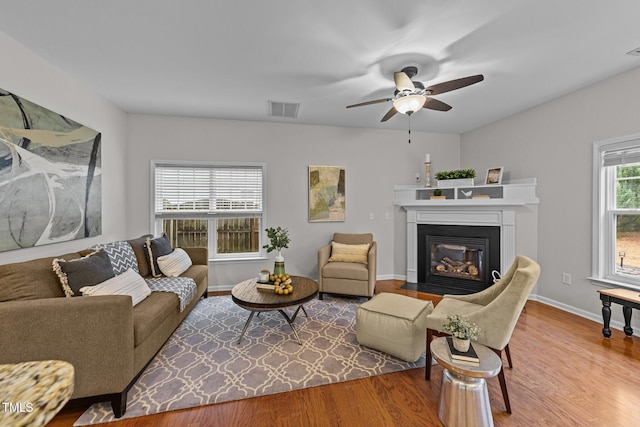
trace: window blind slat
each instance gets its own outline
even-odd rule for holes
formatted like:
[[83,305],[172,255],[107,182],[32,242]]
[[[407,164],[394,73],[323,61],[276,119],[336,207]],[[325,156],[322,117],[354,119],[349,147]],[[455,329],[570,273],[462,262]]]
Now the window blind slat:
[[616,166],[636,163],[640,163],[640,140],[636,140],[638,146],[633,146],[623,149],[616,149],[605,151],[603,154],[603,166]]
[[262,212],[262,197],[263,175],[262,166],[213,166],[209,167],[171,166],[155,166],[155,214],[177,212],[224,213],[222,212],[251,213]]

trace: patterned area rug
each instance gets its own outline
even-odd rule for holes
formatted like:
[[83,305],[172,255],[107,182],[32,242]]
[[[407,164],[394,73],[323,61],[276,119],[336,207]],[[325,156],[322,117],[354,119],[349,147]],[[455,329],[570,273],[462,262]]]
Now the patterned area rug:
[[[344,299],[327,297],[322,301],[314,300],[304,305],[309,317],[300,312],[295,322],[302,344],[298,344],[288,324],[278,312],[264,312],[254,317],[241,343],[236,344],[249,312],[233,304],[230,295],[201,300],[187,317],[150,364],[128,394],[127,411],[121,419],[283,392],[366,377],[424,366],[424,354],[416,363],[408,363],[386,354],[358,345],[355,332],[355,314],[357,307],[365,299]],[[110,403],[93,404],[76,422],[75,426],[114,421]]]

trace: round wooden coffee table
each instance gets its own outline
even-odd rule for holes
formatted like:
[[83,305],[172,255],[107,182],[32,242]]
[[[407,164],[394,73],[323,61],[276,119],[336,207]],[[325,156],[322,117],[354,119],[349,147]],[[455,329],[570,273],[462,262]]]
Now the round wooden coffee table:
[[[245,324],[238,341],[240,343],[252,319],[256,312],[273,311],[279,311],[291,328],[297,340],[298,344],[302,344],[297,332],[293,324],[301,308],[306,315],[303,304],[313,299],[317,296],[319,290],[318,285],[314,280],[305,277],[297,276],[291,276],[294,293],[287,295],[279,295],[272,291],[256,289],[257,279],[255,278],[244,281],[234,286],[231,292],[233,301],[239,306],[251,312]],[[298,306],[293,315],[291,317],[282,309]]]

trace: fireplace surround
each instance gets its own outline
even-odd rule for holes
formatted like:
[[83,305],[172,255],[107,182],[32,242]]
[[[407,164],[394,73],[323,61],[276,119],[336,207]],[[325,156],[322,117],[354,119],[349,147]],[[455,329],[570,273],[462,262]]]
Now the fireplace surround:
[[[535,257],[537,249],[536,241],[537,207],[539,200],[535,194],[536,178],[526,178],[499,185],[472,187],[474,195],[483,193],[487,196],[468,199],[461,195],[469,189],[465,188],[455,189],[447,189],[453,196],[443,200],[439,199],[430,200],[427,196],[434,189],[407,185],[395,185],[394,190],[394,205],[402,207],[406,212],[406,281],[412,283],[419,283],[418,227],[424,225],[436,226],[440,225],[453,226],[492,227],[498,230],[499,258],[497,269],[493,263],[489,268],[485,267],[482,275],[491,274],[493,269],[503,272],[507,270],[515,258],[516,253]],[[516,235],[527,236],[526,241],[520,241],[516,247]],[[521,229],[516,228],[518,217],[526,225]],[[448,243],[454,245],[458,243]]]

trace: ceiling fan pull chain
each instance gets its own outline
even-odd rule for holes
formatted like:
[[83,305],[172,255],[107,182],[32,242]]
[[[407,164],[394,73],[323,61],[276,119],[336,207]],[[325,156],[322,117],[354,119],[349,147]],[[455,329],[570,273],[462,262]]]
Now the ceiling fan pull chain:
[[408,135],[408,142],[410,145],[411,141],[411,115],[409,115],[408,118],[409,122]]

